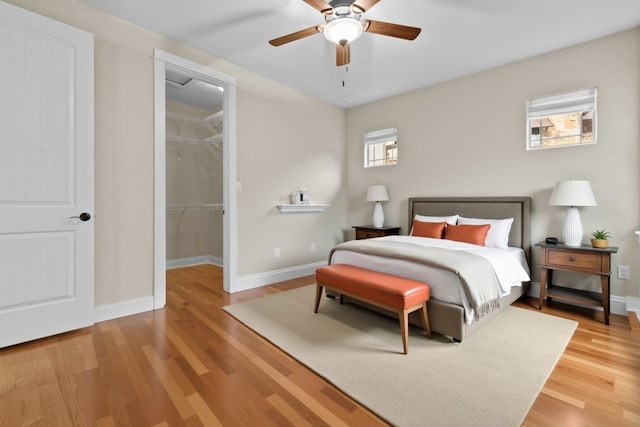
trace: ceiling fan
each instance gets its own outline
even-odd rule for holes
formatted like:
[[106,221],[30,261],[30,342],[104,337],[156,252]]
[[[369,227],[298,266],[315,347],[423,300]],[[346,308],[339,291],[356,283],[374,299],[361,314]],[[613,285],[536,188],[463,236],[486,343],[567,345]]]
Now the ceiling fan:
[[271,45],[278,46],[322,32],[326,39],[336,44],[336,66],[348,65],[350,61],[350,44],[361,36],[363,32],[367,32],[410,40],[414,40],[421,32],[420,28],[366,19],[362,19],[362,14],[380,1],[378,0],[333,0],[328,3],[323,0],[302,0],[321,12],[324,16],[326,23],[310,27],[269,41]]

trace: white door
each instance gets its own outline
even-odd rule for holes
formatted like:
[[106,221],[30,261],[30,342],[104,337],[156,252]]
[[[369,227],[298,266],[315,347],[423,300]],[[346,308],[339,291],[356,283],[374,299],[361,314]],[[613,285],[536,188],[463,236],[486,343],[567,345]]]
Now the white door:
[[94,317],[93,132],[93,35],[0,1],[0,347],[6,346],[91,325]]

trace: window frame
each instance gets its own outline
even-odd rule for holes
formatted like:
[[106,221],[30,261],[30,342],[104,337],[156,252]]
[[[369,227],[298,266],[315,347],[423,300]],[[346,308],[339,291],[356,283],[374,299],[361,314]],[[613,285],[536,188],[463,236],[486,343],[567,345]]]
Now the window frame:
[[[393,166],[397,164],[398,160],[398,133],[397,128],[389,128],[367,132],[364,135],[364,168],[389,166]],[[375,146],[378,146],[383,152],[382,158],[370,158],[370,148]],[[394,153],[389,156],[388,154],[389,150],[388,144],[392,143],[393,147],[390,149]]]
[[[526,151],[535,150],[592,145],[597,143],[597,86],[544,97],[529,99],[526,106]],[[546,119],[550,121],[549,117],[566,116],[572,114],[579,114],[579,134],[553,137],[545,138],[542,131],[542,122]],[[569,138],[577,137],[579,142],[550,145],[544,145],[545,140],[549,141],[553,139]],[[586,120],[591,120],[591,140],[583,142],[585,124]],[[537,128],[532,128],[533,120],[538,120]],[[535,140],[533,129],[539,129]],[[590,113],[590,119],[584,117]]]

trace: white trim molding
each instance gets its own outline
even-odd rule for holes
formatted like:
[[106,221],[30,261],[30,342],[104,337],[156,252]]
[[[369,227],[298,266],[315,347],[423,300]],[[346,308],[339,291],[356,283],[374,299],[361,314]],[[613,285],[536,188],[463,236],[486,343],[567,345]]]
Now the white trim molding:
[[203,65],[155,48],[154,53],[154,213],[154,281],[153,292],[155,308],[162,308],[166,303],[166,232],[165,228],[166,192],[165,146],[166,142],[165,121],[166,110],[165,105],[165,69],[176,70],[205,82],[216,84],[224,89],[223,114],[223,207],[223,262],[224,266],[223,287],[226,292],[233,292],[237,274],[237,238],[236,149],[237,127],[236,108],[236,78]]
[[205,264],[210,264],[222,267],[223,265],[223,260],[222,258],[209,255],[205,255],[201,256],[176,259],[166,260],[166,268],[169,269],[198,265]]
[[319,267],[327,265],[326,261],[325,261],[291,267],[253,275],[245,276],[238,278],[234,291],[241,291],[255,288],[275,283],[315,274],[315,270]]
[[154,310],[154,298],[151,296],[142,298],[129,300],[117,303],[104,305],[95,307],[94,318],[95,322],[100,322],[145,312]]

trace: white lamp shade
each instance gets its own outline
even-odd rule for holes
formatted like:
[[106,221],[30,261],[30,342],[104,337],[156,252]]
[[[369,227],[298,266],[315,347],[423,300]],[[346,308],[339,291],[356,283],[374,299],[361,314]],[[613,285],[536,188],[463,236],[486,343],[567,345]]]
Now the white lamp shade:
[[553,191],[549,200],[549,205],[554,206],[597,206],[596,201],[589,182],[584,180],[569,180],[567,181],[560,181],[555,184]]
[[367,193],[366,200],[370,202],[386,201],[390,200],[387,192],[386,186],[382,185],[374,185],[368,187]]
[[344,17],[335,19],[327,24],[324,29],[323,33],[326,39],[337,44],[344,40],[349,43],[359,38],[362,34],[364,30],[362,23],[355,19],[350,17]]

